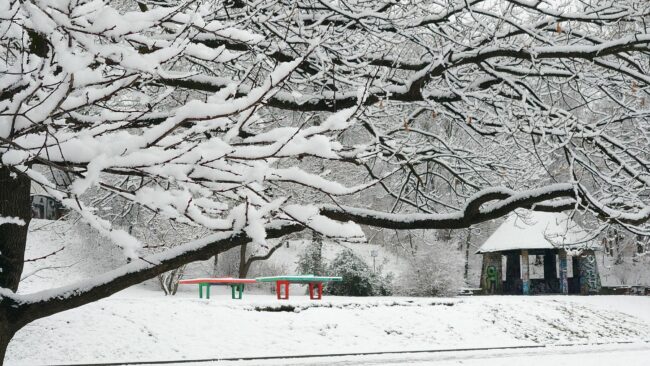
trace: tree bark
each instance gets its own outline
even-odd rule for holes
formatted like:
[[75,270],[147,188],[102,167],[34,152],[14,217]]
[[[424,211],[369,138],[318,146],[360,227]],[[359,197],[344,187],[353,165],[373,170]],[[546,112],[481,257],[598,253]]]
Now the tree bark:
[[14,217],[22,220],[24,225],[8,223],[0,225],[0,288],[7,288],[14,292],[17,291],[23,269],[26,243],[28,228],[31,218],[31,211],[30,192],[31,182],[28,177],[20,173],[14,172],[8,167],[0,166],[0,217]]
[[238,275],[239,278],[244,278],[248,275],[249,266],[247,262],[247,244],[245,244],[240,246],[239,266]]
[[12,338],[13,334],[9,333],[5,333],[0,331],[0,366],[3,365],[3,364],[10,339]]
[[17,330],[15,328],[9,317],[7,316],[7,312],[0,309],[0,366],[2,366],[6,355],[6,351],[9,343],[11,339]]

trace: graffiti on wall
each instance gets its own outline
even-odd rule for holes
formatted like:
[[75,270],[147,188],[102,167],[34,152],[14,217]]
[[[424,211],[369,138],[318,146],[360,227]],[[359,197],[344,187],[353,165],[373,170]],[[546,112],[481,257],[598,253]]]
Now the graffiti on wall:
[[500,253],[485,253],[483,256],[483,264],[481,274],[481,287],[484,294],[494,294],[501,293],[502,289],[501,269],[502,257]]
[[601,285],[597,267],[596,256],[591,252],[585,255],[581,256],[579,260],[580,276],[580,286],[582,294],[595,293],[599,292]]
[[498,272],[495,266],[491,265],[487,267],[486,272],[486,276],[487,288],[489,293],[495,293],[497,290]]

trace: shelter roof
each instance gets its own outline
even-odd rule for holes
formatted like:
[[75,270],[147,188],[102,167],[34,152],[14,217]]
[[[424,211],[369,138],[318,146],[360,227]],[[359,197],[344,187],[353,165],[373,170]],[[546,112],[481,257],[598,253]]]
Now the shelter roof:
[[481,246],[477,253],[495,252],[512,250],[533,249],[557,249],[561,248],[568,249],[594,249],[598,245],[589,234],[564,213],[552,213],[523,210],[518,210],[509,215],[506,219],[488,239]]

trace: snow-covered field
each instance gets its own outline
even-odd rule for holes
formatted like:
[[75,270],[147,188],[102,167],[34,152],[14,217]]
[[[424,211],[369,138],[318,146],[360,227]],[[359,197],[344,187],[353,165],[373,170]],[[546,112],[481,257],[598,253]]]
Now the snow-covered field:
[[161,293],[135,287],[100,301],[32,323],[19,332],[9,345],[7,365],[198,359],[204,358],[388,351],[528,345],[540,344],[555,345],[650,341],[650,297],[560,297],[466,297],[451,299],[429,298],[357,298],[327,297],[321,301],[310,301],[298,287],[292,289],[293,294],[289,301],[278,301],[270,294],[245,294],[243,302],[229,299],[224,288],[214,288],[212,300],[198,299],[195,292],[183,292],[175,297],[163,297]]
[[[587,351],[591,356],[606,352],[599,360],[611,359],[617,351],[605,352],[605,346],[594,346],[595,343],[650,342],[650,297],[616,296],[579,297],[575,296],[516,297],[402,298],[397,297],[371,298],[326,297],[321,301],[310,301],[299,286],[292,286],[290,301],[277,301],[267,286],[248,286],[243,301],[230,300],[227,288],[213,288],[211,300],[198,299],[196,286],[184,286],[176,297],[166,297],[153,287],[139,285],[97,302],[32,323],[17,334],[8,348],[6,365],[26,365],[197,359],[335,353],[447,349],[539,345],[589,344]],[[112,257],[110,250],[86,249],[88,237],[64,222],[55,223],[35,220],[28,242],[28,257],[35,258],[63,249],[41,261],[27,263],[20,292],[26,293],[63,285],[109,269],[111,262],[99,260],[96,256]],[[396,355],[369,356],[362,359],[372,364],[426,364],[513,365],[534,350],[523,351]],[[334,359],[265,360],[263,364],[336,364],[355,365],[361,362],[358,357],[338,357]],[[553,354],[539,353],[551,364],[556,364],[560,353],[562,361],[583,357],[573,348],[560,347]],[[278,252],[277,261],[291,264],[298,255],[297,245]],[[636,359],[646,357],[650,350],[627,351],[625,357]],[[327,254],[333,255],[339,248],[327,247]],[[248,365],[262,363],[262,360],[243,362]],[[396,258],[389,258],[386,264],[390,268]],[[361,247],[360,254],[369,253],[369,248]]]

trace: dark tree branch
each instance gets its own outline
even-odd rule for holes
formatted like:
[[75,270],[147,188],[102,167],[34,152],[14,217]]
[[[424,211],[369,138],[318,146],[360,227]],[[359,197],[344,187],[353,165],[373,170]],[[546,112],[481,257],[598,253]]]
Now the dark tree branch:
[[[192,262],[208,259],[227,250],[249,242],[250,238],[243,234],[240,233],[213,241],[199,240],[186,245],[188,248],[180,247],[175,248],[170,251],[178,252],[181,248],[186,249],[179,254],[169,254],[165,252],[155,255],[145,257],[143,261],[131,263],[98,277],[97,281],[91,285],[82,283],[65,288],[50,290],[25,296],[0,293],[0,309],[11,309],[13,328],[18,329],[31,321],[86,304],[109,296],[117,292],[185,264]],[[280,237],[303,230],[304,226],[292,223],[287,223],[280,226],[267,229],[267,238],[273,238]]]
[[[323,206],[320,211],[322,215],[338,221],[353,221],[358,224],[393,229],[457,229],[466,228],[472,225],[501,217],[518,208],[525,208],[543,211],[559,212],[575,208],[577,199],[575,187],[570,184],[555,184],[547,188],[518,192],[505,189],[498,191],[494,189],[488,189],[479,192],[469,199],[464,210],[452,213],[442,214],[394,214],[345,206]],[[543,204],[544,202],[559,198],[568,198],[572,200],[560,204],[554,203]],[[481,209],[481,206],[495,200],[499,201]]]

